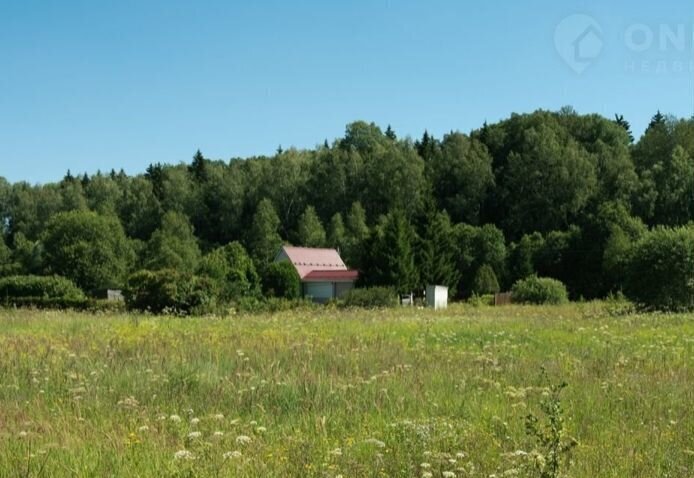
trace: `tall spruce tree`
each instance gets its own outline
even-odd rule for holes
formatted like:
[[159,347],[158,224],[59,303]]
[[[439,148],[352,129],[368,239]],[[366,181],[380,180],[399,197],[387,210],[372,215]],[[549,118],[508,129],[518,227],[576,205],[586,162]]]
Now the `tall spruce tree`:
[[383,218],[382,223],[377,227],[369,241],[370,245],[366,250],[367,256],[364,266],[364,280],[367,284],[372,285],[393,287],[398,293],[409,293],[417,287],[419,281],[418,272],[415,262],[414,252],[415,232],[401,211],[393,211]]
[[444,285],[449,287],[452,292],[457,290],[458,283],[460,279],[460,273],[456,266],[456,255],[457,249],[456,236],[449,217],[445,212],[431,214],[423,235],[419,243],[417,258],[421,279],[421,286],[432,285]]

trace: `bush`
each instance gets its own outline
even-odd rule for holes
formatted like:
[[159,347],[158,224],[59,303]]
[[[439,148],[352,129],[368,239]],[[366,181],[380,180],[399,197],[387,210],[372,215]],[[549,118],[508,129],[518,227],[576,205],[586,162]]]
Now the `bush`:
[[355,289],[348,292],[345,296],[342,303],[346,307],[379,308],[393,307],[398,305],[398,297],[393,289],[384,287],[372,287]]
[[300,278],[293,265],[287,261],[283,261],[269,264],[263,274],[263,289],[267,297],[275,297],[293,300],[301,298],[301,285]]
[[476,295],[485,295],[498,293],[501,290],[494,270],[490,266],[485,264],[479,268],[474,278],[472,292]]
[[0,297],[4,300],[22,298],[81,300],[85,299],[84,293],[71,280],[58,276],[12,276],[0,279]]
[[149,311],[155,313],[169,312],[187,315],[206,313],[214,310],[217,301],[214,287],[209,279],[165,269],[158,271],[140,271],[130,276],[127,287],[124,291],[126,304],[129,310]]
[[518,303],[537,304],[562,304],[568,302],[568,294],[566,288],[563,283],[557,280],[549,278],[540,278],[534,275],[525,279],[519,280],[513,285],[512,292],[513,301]]
[[481,295],[473,294],[467,301],[467,303],[475,307],[488,306],[493,306],[495,297],[493,294],[487,294]]
[[626,296],[638,305],[645,308],[668,311],[694,311],[694,226],[673,229],[667,228],[657,228],[647,233],[634,247],[627,258],[625,289]]

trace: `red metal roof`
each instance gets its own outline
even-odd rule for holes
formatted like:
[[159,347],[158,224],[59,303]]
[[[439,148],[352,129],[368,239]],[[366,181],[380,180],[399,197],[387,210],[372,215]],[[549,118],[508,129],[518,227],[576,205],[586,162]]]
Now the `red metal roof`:
[[[350,271],[344,263],[339,254],[335,249],[308,248],[302,247],[284,246],[277,256],[277,260],[287,258],[295,267],[301,279],[304,280],[310,273],[343,272],[356,273],[356,271]],[[348,280],[346,276],[341,280]]]
[[325,271],[321,270],[317,270],[311,272],[304,277],[303,280],[308,282],[315,281],[347,282],[351,282],[358,279],[358,271],[354,270],[329,270]]

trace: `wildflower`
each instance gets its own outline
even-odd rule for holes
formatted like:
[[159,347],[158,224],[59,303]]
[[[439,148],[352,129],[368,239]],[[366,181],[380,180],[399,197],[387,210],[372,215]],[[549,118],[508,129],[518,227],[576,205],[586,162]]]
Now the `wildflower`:
[[146,425],[142,426],[141,425],[138,429],[138,432],[145,432],[149,431],[149,427]]
[[224,432],[220,431],[216,431],[213,433],[213,437],[218,438],[220,438],[224,436]]
[[25,431],[20,431],[18,434],[18,435],[20,438],[24,438],[28,436],[28,433]]
[[432,466],[429,463],[425,462],[424,462],[420,464],[420,467],[424,469],[428,469]]
[[445,471],[443,472],[442,473],[442,477],[445,478],[455,478],[456,476],[456,474],[454,472],[450,471]]
[[342,456],[342,452],[341,448],[335,448],[329,452],[330,455],[337,456]]
[[235,440],[237,444],[247,444],[251,442],[252,441],[251,437],[244,435],[238,435]]
[[387,445],[382,441],[378,440],[374,438],[370,438],[364,441],[364,443],[372,445],[378,448],[383,448]]
[[433,473],[426,471],[421,474],[422,478],[431,478],[433,477]]
[[174,459],[177,460],[193,460],[196,458],[195,457],[191,451],[183,449],[178,451],[174,454]]
[[214,415],[214,419],[219,420],[224,420],[224,415],[220,413]]
[[230,452],[225,452],[223,455],[223,459],[227,460],[230,459],[240,458],[242,455],[243,454],[239,451],[228,451]]
[[169,420],[175,423],[177,423],[181,422],[181,418],[179,415],[173,414],[169,416]]
[[198,431],[193,431],[188,434],[188,438],[191,439],[196,439],[201,437],[202,435],[202,433]]
[[256,431],[259,433],[263,433],[267,431],[267,428],[262,426],[258,427],[257,426]]
[[190,420],[191,425],[196,425],[200,423],[200,419],[196,417],[195,417]]

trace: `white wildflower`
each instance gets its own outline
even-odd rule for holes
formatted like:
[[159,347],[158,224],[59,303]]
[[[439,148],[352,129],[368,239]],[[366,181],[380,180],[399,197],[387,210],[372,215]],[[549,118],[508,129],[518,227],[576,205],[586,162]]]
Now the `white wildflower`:
[[330,455],[337,456],[342,456],[342,449],[340,448],[335,448],[329,452]]
[[173,414],[169,416],[169,420],[175,423],[177,423],[181,422],[181,418],[179,415]]
[[193,460],[196,458],[195,457],[191,451],[183,449],[178,451],[174,454],[174,459],[179,460]]
[[202,435],[202,433],[198,431],[193,431],[188,434],[188,438],[191,439],[196,439],[201,437]]
[[25,431],[20,431],[18,434],[18,435],[20,438],[24,438],[28,436],[28,433]]
[[224,436],[224,432],[220,431],[216,431],[213,433],[213,437],[218,438],[220,438]]
[[213,418],[217,420],[224,420],[225,416],[223,414],[219,413],[217,414],[215,414]]
[[424,462],[420,464],[420,467],[424,469],[428,469],[432,466],[429,463],[425,462]]
[[196,425],[200,423],[200,419],[196,417],[195,417],[191,419],[190,422],[192,425]]
[[230,452],[225,452],[223,455],[223,459],[227,460],[230,459],[240,458],[242,455],[243,454],[239,451],[228,451]]
[[143,425],[138,428],[138,432],[145,432],[149,431],[149,427],[147,425]]
[[251,437],[244,435],[238,435],[235,440],[237,444],[247,444],[251,442],[252,441]]
[[267,431],[267,428],[262,426],[256,428],[256,432],[261,433],[263,433]]
[[374,438],[370,438],[364,441],[364,443],[372,445],[378,448],[383,448],[387,445],[384,442]]
[[443,472],[442,473],[442,477],[445,478],[455,478],[456,476],[456,474],[454,472],[450,471],[445,471]]
[[421,474],[422,478],[431,478],[433,477],[433,473],[431,472],[426,471]]

